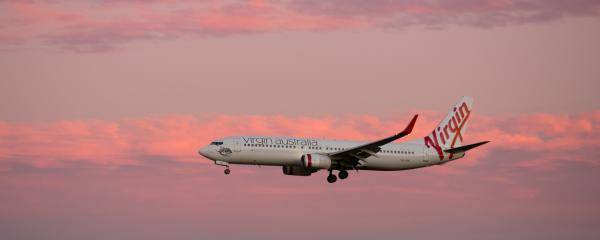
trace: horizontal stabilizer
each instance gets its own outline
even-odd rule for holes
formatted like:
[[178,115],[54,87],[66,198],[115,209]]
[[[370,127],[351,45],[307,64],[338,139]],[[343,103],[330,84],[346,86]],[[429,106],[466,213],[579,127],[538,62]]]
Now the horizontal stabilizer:
[[468,151],[469,150],[485,144],[491,142],[489,141],[483,141],[485,142],[481,142],[473,144],[463,146],[444,150],[444,152],[454,154]]

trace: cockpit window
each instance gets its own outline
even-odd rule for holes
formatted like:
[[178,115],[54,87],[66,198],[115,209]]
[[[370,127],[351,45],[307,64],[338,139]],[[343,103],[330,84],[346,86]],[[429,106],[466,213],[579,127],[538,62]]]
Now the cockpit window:
[[218,145],[216,146],[221,145],[224,143],[221,141],[214,141],[216,142],[211,142],[210,145]]

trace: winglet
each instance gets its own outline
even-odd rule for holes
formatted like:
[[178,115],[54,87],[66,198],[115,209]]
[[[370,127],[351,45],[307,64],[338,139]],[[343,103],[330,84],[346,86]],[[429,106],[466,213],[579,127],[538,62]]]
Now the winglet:
[[411,133],[413,129],[415,124],[418,117],[418,113],[417,115],[415,115],[407,126],[400,134],[405,135],[407,135]]

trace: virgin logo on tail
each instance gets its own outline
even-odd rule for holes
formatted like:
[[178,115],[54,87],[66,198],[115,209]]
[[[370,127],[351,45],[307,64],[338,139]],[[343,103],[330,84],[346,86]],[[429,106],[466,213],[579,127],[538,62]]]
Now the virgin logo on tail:
[[[468,107],[466,102],[463,102],[459,108],[453,107],[453,116],[444,124],[439,126],[432,131],[433,132],[424,138],[425,145],[429,148],[433,147],[438,154],[440,160],[444,160],[444,154],[442,150],[442,146],[447,146],[449,145],[449,148],[453,148],[457,142],[458,138],[462,143],[463,139],[461,132],[463,127],[467,121],[470,115],[471,110]],[[448,159],[452,159],[452,154],[450,154]],[[440,142],[442,145],[440,147]]]

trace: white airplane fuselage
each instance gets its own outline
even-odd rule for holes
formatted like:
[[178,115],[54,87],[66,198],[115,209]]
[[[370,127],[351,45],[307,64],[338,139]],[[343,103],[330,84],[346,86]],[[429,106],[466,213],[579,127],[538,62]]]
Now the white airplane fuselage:
[[[236,164],[278,166],[302,166],[301,157],[306,154],[313,154],[326,155],[359,146],[368,142],[312,139],[262,136],[242,136],[240,137],[231,137],[213,142],[218,144],[211,144],[199,150],[199,154],[214,161],[218,161],[224,164]],[[384,145],[376,155],[366,158],[363,164],[359,165],[356,169],[388,171],[412,169],[436,165],[464,157],[464,153],[445,156],[442,160],[434,149],[426,147],[424,143],[409,142],[396,144],[391,143]]]

